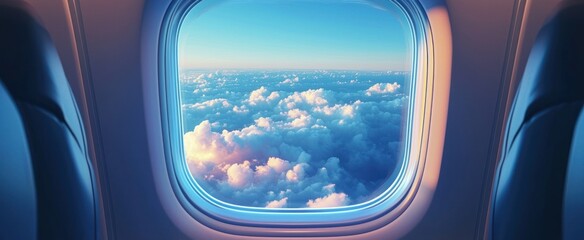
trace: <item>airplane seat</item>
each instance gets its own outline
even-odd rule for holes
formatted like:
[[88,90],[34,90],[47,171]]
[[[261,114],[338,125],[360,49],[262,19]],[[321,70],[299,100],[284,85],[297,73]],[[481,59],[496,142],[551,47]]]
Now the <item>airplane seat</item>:
[[20,115],[14,102],[5,88],[0,80],[0,137],[0,170],[0,239],[36,239],[36,198],[32,165],[24,127]]
[[23,1],[2,1],[0,7],[0,78],[16,104],[24,125],[33,167],[37,201],[37,236],[41,239],[97,239],[97,195],[95,178],[88,156],[83,124],[72,92],[68,83],[57,52],[47,32],[30,13],[29,8]]
[[584,110],[580,115],[577,124],[568,165],[564,195],[563,224],[563,234],[564,239],[582,239],[584,236],[584,212],[584,135]]
[[[562,5],[554,16],[547,22],[538,35],[534,46],[531,52],[511,110],[506,135],[506,144],[504,148],[504,157],[499,164],[498,174],[493,191],[491,222],[489,232],[491,239],[560,239],[567,236],[564,232],[567,222],[564,222],[564,192],[567,186],[566,175],[567,171],[572,173],[572,169],[567,169],[570,156],[577,156],[580,163],[584,155],[573,155],[573,151],[581,151],[584,146],[574,144],[583,141],[584,134],[576,134],[578,120],[583,113],[584,99],[584,30],[584,2],[573,2]],[[581,178],[583,171],[570,175],[570,179]],[[580,222],[578,226],[582,226],[584,222]]]

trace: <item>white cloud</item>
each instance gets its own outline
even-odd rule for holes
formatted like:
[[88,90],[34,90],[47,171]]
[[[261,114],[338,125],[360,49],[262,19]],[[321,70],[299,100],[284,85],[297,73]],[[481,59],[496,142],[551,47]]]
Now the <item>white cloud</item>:
[[285,106],[289,109],[293,109],[299,106],[299,105],[306,104],[314,106],[320,106],[328,104],[329,102],[327,94],[325,93],[324,89],[320,88],[315,90],[311,89],[301,92],[295,92],[291,95],[282,100],[281,100],[279,104]]
[[268,101],[272,101],[275,100],[280,97],[279,93],[277,92],[271,92],[269,96],[267,98]]
[[279,200],[276,200],[268,202],[265,207],[268,208],[282,208],[286,207],[288,198],[286,197],[283,198]]
[[193,131],[186,133],[183,137],[186,158],[189,163],[193,162],[197,163],[199,162],[220,161],[218,160],[224,161],[230,159],[236,159],[240,157],[237,150],[237,145],[230,141],[228,141],[220,134],[212,132],[210,122],[206,120],[197,125]]
[[248,101],[250,105],[257,105],[261,103],[267,103],[275,100],[279,98],[280,96],[278,92],[271,92],[269,95],[267,94],[268,90],[263,86],[251,92]]
[[275,157],[270,157],[267,162],[267,166],[271,167],[273,169],[278,173],[281,173],[289,169],[290,168],[290,164],[289,162],[279,158]]
[[240,106],[235,106],[231,109],[235,112],[238,113],[248,113],[249,111],[249,109],[244,105]]
[[222,107],[229,108],[231,105],[228,100],[227,100],[223,98],[218,98],[220,99],[214,99],[206,101],[200,103],[190,104],[183,104],[183,109],[187,108],[203,110],[202,109],[217,107]]
[[321,198],[317,198],[313,200],[309,200],[306,204],[307,207],[312,208],[324,208],[337,207],[344,206],[348,205],[350,201],[348,195],[344,193],[333,193]]
[[288,78],[280,82],[279,85],[283,85],[287,84],[289,85],[293,85],[299,82],[299,78],[300,77],[296,76],[292,78]]
[[365,91],[367,96],[371,96],[375,94],[384,94],[393,93],[397,91],[401,86],[396,82],[392,83],[388,83],[382,84],[384,83],[379,83],[375,84]]
[[298,109],[292,109],[287,112],[287,117],[291,119],[294,119],[303,117],[307,117],[309,116],[308,112]]
[[301,128],[309,126],[311,123],[312,119],[311,117],[306,115],[303,115],[298,118],[293,119],[288,125],[294,128]]
[[305,169],[307,166],[307,164],[305,163],[300,163],[296,165],[292,168],[293,169],[287,171],[286,175],[286,179],[291,182],[296,182],[301,181],[304,179],[305,173]]
[[258,102],[263,101],[265,101],[264,93],[268,92],[267,91],[267,89],[263,86],[258,89],[251,92],[249,97],[248,99],[251,104],[254,105]]
[[243,188],[248,186],[252,183],[253,177],[253,172],[250,167],[250,162],[245,160],[243,164],[237,164],[237,163],[230,166],[227,170],[228,182],[232,187],[237,188]]
[[273,123],[271,119],[266,117],[260,117],[260,118],[255,120],[256,125],[259,127],[264,128],[269,130],[272,129],[272,123]]
[[[233,75],[231,80],[223,73],[215,73],[213,81],[208,81],[208,97],[196,95],[206,100],[183,106],[185,125],[192,129],[183,135],[185,155],[190,171],[198,182],[212,195],[225,201],[247,206],[268,207],[328,207],[348,205],[352,200],[358,202],[372,192],[387,176],[396,160],[394,152],[398,153],[402,106],[408,100],[399,94],[385,95],[382,101],[364,97],[362,92],[370,90],[371,94],[381,94],[399,89],[399,83],[389,84],[361,85],[364,81],[355,82],[353,87],[362,86],[355,92],[340,92],[326,88],[297,90],[304,83],[301,79],[330,78],[325,75],[302,77],[292,91],[286,92],[281,89],[292,86],[276,87],[280,80],[287,78],[292,80],[299,76],[270,75],[267,79],[257,80],[266,86],[251,90],[234,89],[232,84],[237,75]],[[225,89],[220,86],[219,78],[224,79]],[[270,83],[270,78],[279,78]],[[200,78],[208,78],[207,73]],[[330,86],[337,85],[333,80]],[[275,91],[269,91],[273,85]],[[190,83],[196,86],[200,83]]]
[[316,113],[321,113],[327,116],[333,116],[340,119],[345,118],[354,118],[357,113],[359,106],[362,102],[358,100],[351,104],[337,104],[332,106],[328,106],[316,107],[312,110]]

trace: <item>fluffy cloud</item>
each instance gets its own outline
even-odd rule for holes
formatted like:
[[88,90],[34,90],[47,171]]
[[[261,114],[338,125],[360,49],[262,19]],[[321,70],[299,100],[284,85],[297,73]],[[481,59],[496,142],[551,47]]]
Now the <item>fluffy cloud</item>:
[[292,77],[294,78],[287,78],[278,84],[280,85],[289,84],[289,85],[293,85],[299,82],[299,77],[297,76]]
[[229,185],[235,188],[243,188],[248,186],[252,183],[253,177],[253,172],[250,167],[250,162],[245,160],[243,164],[237,164],[237,163],[232,165],[227,169],[227,173],[228,181]]
[[[212,74],[190,74],[192,79],[181,81],[184,123],[187,130],[183,136],[185,156],[189,169],[195,178],[207,192],[221,200],[239,205],[276,208],[319,207],[336,207],[362,202],[374,197],[372,193],[389,178],[398,161],[401,139],[402,112],[409,99],[398,90],[401,86],[397,81],[392,84],[382,83],[401,76],[378,74],[322,72],[298,73],[242,73],[234,72],[226,73],[216,72]],[[202,86],[209,89],[204,93],[193,93]],[[295,84],[282,84],[282,79],[288,79]],[[351,85],[338,83],[352,81]]]
[[305,163],[302,163],[295,165],[292,169],[287,171],[286,175],[286,179],[290,182],[297,182],[302,181],[305,175],[305,170],[304,170],[308,165]]
[[314,200],[310,200],[306,203],[307,207],[312,208],[325,208],[336,207],[345,206],[349,204],[349,197],[344,193],[332,193],[324,197],[315,199]]
[[244,137],[254,130],[245,130],[223,134],[212,132],[210,122],[206,120],[195,127],[193,131],[184,134],[183,139],[186,159],[188,164],[192,166],[191,170],[196,172],[205,171],[205,166],[212,162],[217,163],[223,162],[226,163],[231,163],[239,161],[245,156],[247,150],[243,148],[234,141],[237,136]]
[[231,105],[227,100],[223,98],[218,98],[220,99],[214,99],[206,101],[200,103],[190,104],[183,104],[183,109],[189,108],[194,109],[203,109],[217,107],[223,107],[227,108],[231,106]]
[[366,90],[366,94],[369,96],[373,95],[374,94],[384,94],[393,93],[397,91],[400,87],[400,86],[401,85],[396,82],[392,83],[388,83],[382,84],[384,83],[379,83],[375,84]]
[[282,208],[286,207],[288,198],[286,197],[283,198],[279,200],[276,200],[268,202],[265,207],[268,208]]
[[277,99],[280,97],[279,93],[275,92],[271,92],[268,96],[267,92],[268,92],[266,88],[262,86],[258,89],[251,92],[248,101],[250,105],[257,105],[261,103],[268,103]]
[[328,104],[327,95],[331,94],[326,94],[323,88],[315,89],[311,89],[301,92],[295,92],[281,101],[280,104],[284,104],[289,109],[294,109],[297,105],[302,104],[307,105],[320,106]]
[[275,157],[271,157],[268,159],[267,166],[268,166],[276,172],[279,173],[281,173],[290,168],[290,166],[289,162],[279,158]]

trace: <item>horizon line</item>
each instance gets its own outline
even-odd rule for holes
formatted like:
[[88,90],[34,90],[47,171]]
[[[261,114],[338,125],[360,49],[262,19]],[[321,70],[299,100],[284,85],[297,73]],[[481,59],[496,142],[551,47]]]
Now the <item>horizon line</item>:
[[212,68],[200,67],[202,68],[196,67],[179,67],[179,71],[191,70],[204,71],[342,71],[365,72],[412,72],[407,70],[386,70],[388,69],[381,70],[377,69],[373,70],[365,69],[335,69],[313,68]]

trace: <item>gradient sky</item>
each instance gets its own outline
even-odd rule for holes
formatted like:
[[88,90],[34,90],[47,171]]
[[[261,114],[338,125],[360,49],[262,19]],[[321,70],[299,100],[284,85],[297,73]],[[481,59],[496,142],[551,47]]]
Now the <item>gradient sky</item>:
[[388,1],[386,6],[373,5],[359,0],[230,0],[205,0],[195,6],[186,17],[179,33],[179,64],[182,69],[192,68],[205,69],[323,69],[340,70],[344,69],[355,70],[411,70],[411,32],[405,16],[398,8]]

